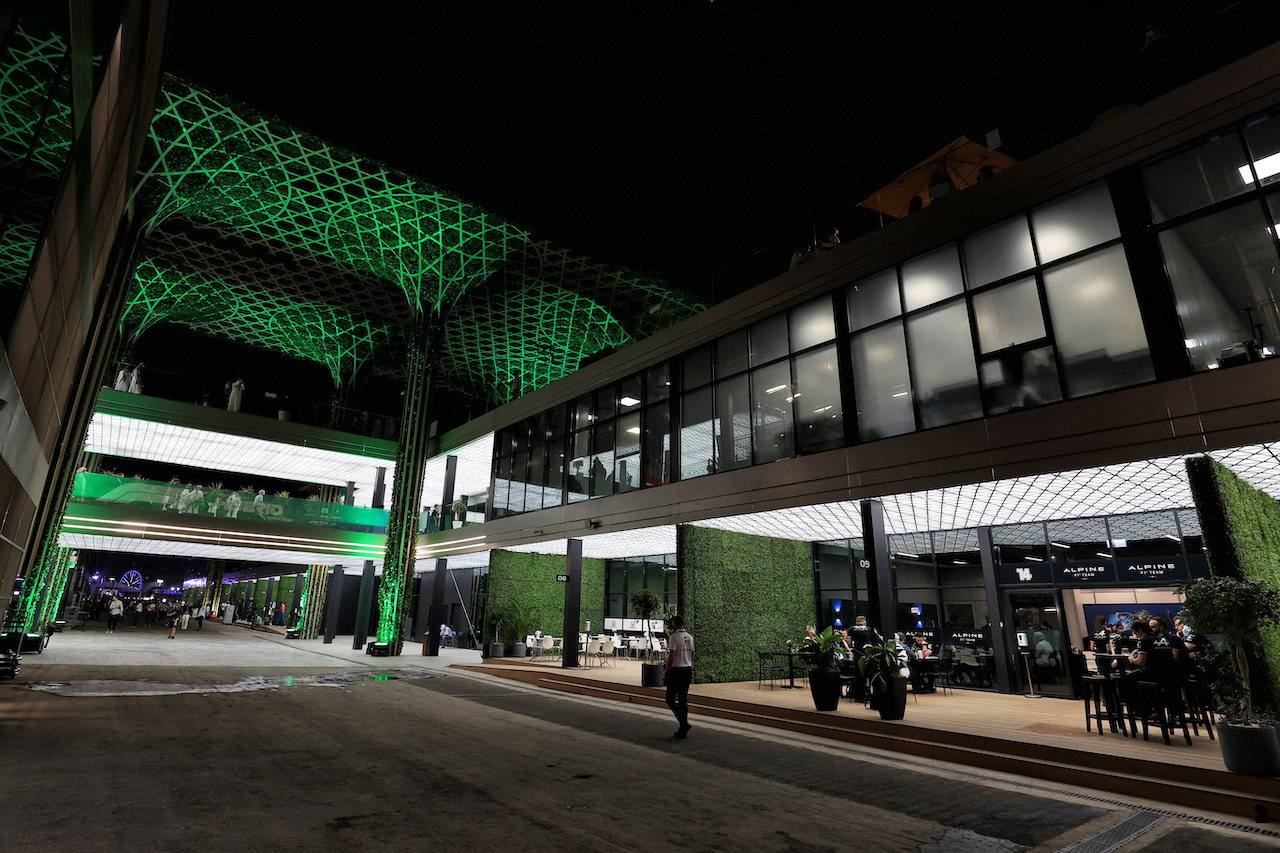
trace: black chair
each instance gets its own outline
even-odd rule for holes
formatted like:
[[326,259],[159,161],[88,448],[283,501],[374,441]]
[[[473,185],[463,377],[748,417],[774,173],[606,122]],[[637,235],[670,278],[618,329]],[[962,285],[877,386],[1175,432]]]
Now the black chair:
[[1103,735],[1103,721],[1107,722],[1112,733],[1120,732],[1127,737],[1129,733],[1126,727],[1122,704],[1118,687],[1118,679],[1114,679],[1105,674],[1088,673],[1082,676],[1082,692],[1085,708],[1086,730],[1091,731],[1091,723],[1096,722],[1098,734]]
[[1212,705],[1212,698],[1205,687],[1194,676],[1183,684],[1183,698],[1185,705],[1185,710],[1194,732],[1198,737],[1200,724],[1204,726],[1210,740],[1215,740],[1214,727],[1215,723]]
[[765,651],[759,651],[759,674],[758,689],[762,686],[765,679],[769,679],[771,691],[774,689],[774,681],[785,678],[785,667],[778,663],[774,653]]
[[1170,730],[1180,726],[1188,746],[1192,745],[1191,735],[1187,724],[1186,709],[1182,696],[1182,683],[1174,681],[1158,681],[1138,680],[1141,720],[1144,740],[1149,740],[1148,732],[1151,722],[1158,725],[1166,745],[1171,745]]

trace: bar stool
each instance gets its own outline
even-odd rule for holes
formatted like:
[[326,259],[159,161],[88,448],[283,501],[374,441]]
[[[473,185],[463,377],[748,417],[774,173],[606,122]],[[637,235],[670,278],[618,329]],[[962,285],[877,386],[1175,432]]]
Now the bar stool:
[[1199,726],[1203,724],[1211,741],[1216,739],[1214,733],[1214,718],[1211,699],[1202,688],[1193,675],[1182,686],[1186,713],[1190,720],[1193,731],[1198,737],[1199,733]]
[[1171,745],[1170,729],[1181,726],[1188,747],[1192,745],[1191,735],[1187,725],[1185,707],[1182,701],[1181,685],[1139,680],[1138,686],[1141,708],[1141,717],[1144,740],[1148,740],[1149,723],[1155,722],[1160,728],[1165,745]]
[[1085,706],[1086,730],[1092,731],[1091,722],[1096,722],[1099,736],[1103,734],[1103,721],[1106,720],[1112,733],[1119,732],[1128,737],[1129,733],[1125,725],[1118,689],[1116,681],[1104,675],[1087,674],[1082,677],[1083,694]]

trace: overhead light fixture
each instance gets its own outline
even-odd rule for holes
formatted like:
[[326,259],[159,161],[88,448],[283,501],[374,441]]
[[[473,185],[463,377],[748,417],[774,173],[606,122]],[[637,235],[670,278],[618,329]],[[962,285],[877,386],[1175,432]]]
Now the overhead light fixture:
[[1182,541],[1181,537],[1176,536],[1172,534],[1165,534],[1164,537],[1171,540],[1175,542],[1180,542]]
[[620,400],[620,402],[623,406],[630,407],[640,404],[640,400],[625,394]]
[[1112,554],[1104,552],[1096,552],[1096,555],[1100,557],[1109,559],[1114,558]]
[[784,389],[788,386],[785,384],[780,384],[767,389],[764,393],[771,394]]
[[920,559],[918,554],[903,552],[895,552],[895,555],[909,558],[914,559]]
[[[1280,173],[1280,151],[1257,160],[1253,164],[1261,181]],[[1248,164],[1237,168],[1242,180],[1247,185],[1251,185],[1254,180]]]
[[632,434],[639,435],[641,431],[639,427],[633,427],[626,429],[627,433]]
[[909,391],[898,392],[893,394],[892,397],[897,398],[904,397],[908,395]]
[[1032,555],[1028,555],[1026,559],[1029,561],[1043,562],[1044,558]]
[[1055,541],[1051,541],[1050,544],[1060,548],[1068,549],[1072,546],[1059,542]]
[[1185,348],[1189,350],[1195,348],[1196,344],[1195,340],[1192,338],[1184,338],[1184,344]]

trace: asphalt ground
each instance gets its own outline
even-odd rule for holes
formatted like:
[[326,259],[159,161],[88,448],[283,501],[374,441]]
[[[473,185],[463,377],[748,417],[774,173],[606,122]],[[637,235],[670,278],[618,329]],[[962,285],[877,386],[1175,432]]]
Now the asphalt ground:
[[[0,850],[115,850],[127,845],[172,851],[260,848],[285,851],[343,850],[662,851],[1055,851],[1162,850],[1226,853],[1280,849],[1280,835],[1267,826],[1213,826],[1213,815],[1177,815],[1140,799],[1147,781],[1136,771],[1132,786],[1100,799],[1030,779],[970,770],[728,721],[695,718],[688,740],[674,740],[675,719],[661,711],[564,694],[457,670],[401,668],[410,657],[355,666],[217,667],[206,649],[200,666],[23,662],[22,682],[0,685]],[[238,662],[262,639],[228,630],[221,639]],[[268,641],[259,647],[265,661],[277,653]]]

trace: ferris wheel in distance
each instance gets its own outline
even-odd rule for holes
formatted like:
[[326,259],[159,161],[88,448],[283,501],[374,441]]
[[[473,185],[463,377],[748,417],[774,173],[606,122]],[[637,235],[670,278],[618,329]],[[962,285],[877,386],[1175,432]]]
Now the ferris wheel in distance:
[[143,576],[135,569],[131,569],[121,577],[121,584],[132,589],[141,589],[143,582]]

